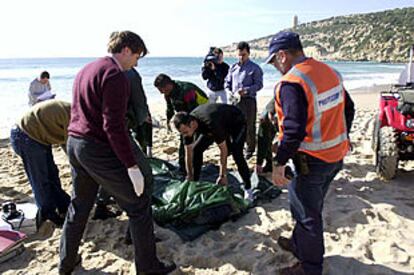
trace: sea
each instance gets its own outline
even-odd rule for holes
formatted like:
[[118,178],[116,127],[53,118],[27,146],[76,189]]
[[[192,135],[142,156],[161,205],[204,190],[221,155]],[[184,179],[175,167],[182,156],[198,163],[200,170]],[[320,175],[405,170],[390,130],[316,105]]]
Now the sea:
[[[8,138],[11,127],[22,114],[29,109],[28,102],[28,90],[31,81],[40,75],[40,71],[47,70],[50,74],[50,82],[57,99],[71,101],[73,80],[75,76],[82,67],[97,58],[36,58],[22,59],[0,59],[0,138]],[[201,88],[207,90],[206,84],[201,75],[202,57],[147,57],[139,61],[137,68],[143,79],[143,85],[150,105],[155,104],[163,104],[161,95],[152,84],[156,76],[160,73],[165,73],[174,79],[192,82]],[[406,64],[396,64],[365,62],[326,62],[342,74],[346,88],[351,91],[360,88],[397,82],[399,74]],[[272,65],[262,65],[263,60],[258,59],[253,61],[261,65],[264,72],[264,89],[259,92],[259,96],[270,96],[275,84],[281,76]],[[236,59],[229,58],[224,60],[229,64],[236,63]]]

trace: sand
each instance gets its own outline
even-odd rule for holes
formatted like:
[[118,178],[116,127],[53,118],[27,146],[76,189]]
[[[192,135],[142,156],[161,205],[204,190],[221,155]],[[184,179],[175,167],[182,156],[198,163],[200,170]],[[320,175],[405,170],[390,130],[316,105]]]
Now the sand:
[[[378,95],[376,91],[364,94],[353,91],[353,97],[357,107],[356,117],[351,138],[355,148],[353,153],[345,158],[345,165],[332,184],[326,198],[324,214],[326,251],[324,269],[324,274],[414,274],[414,162],[402,163],[396,179],[391,181],[383,181],[376,174],[373,165],[373,153],[370,148],[370,136],[375,109],[378,104]],[[157,235],[164,241],[157,244],[158,253],[161,259],[174,261],[180,266],[174,274],[277,274],[277,269],[296,263],[295,258],[277,245],[276,240],[280,235],[289,236],[294,224],[289,210],[286,189],[280,197],[270,202],[250,210],[248,214],[237,221],[224,224],[219,230],[211,231],[192,242],[183,242],[172,231],[156,226]],[[127,223],[127,216],[123,215],[116,219],[101,221],[90,220],[80,249],[83,259],[82,267],[76,269],[75,274],[134,274],[132,247],[122,243]],[[57,228],[47,240],[27,241],[25,252],[14,260],[0,265],[0,274],[56,274],[58,261],[58,249],[61,230]],[[7,139],[0,142],[0,201],[28,199],[31,195],[31,190],[24,172],[21,160],[14,154]],[[177,133],[168,133],[164,127],[155,131],[154,154],[159,157],[172,160],[177,159]],[[61,149],[54,148],[55,158],[59,168],[63,186],[69,192],[71,192],[69,163]],[[164,116],[164,104],[151,105],[154,116],[160,119]],[[205,155],[206,161],[217,163],[218,150],[212,149]],[[260,98],[259,111],[268,99]],[[250,167],[254,168],[254,157],[249,163]],[[160,124],[165,125],[163,118]]]

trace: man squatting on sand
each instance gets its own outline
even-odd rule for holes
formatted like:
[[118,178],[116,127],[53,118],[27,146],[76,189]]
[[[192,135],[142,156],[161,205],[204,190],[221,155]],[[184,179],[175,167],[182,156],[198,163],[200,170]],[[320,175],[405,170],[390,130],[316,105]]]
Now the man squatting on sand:
[[293,159],[297,173],[288,186],[290,203],[292,215],[296,221],[291,240],[280,236],[278,242],[281,247],[293,253],[299,260],[298,264],[281,270],[281,274],[322,274],[324,248],[322,212],[324,199],[330,184],[343,165],[343,159],[350,149],[350,142],[348,136],[354,116],[354,105],[342,82],[341,76],[334,69],[323,63],[305,56],[298,34],[291,32],[280,32],[271,39],[269,47],[269,55],[266,62],[271,64],[283,75],[275,90],[275,109],[278,117],[279,129],[279,146],[273,161],[272,179],[274,184],[281,186],[287,185],[289,181],[285,176],[285,165],[289,159]]
[[184,138],[185,150],[185,160],[187,172],[187,179],[198,181],[200,177],[200,174],[203,161],[203,154],[214,141],[218,145],[220,152],[220,165],[219,176],[216,183],[227,185],[227,158],[230,153],[232,154],[244,183],[245,194],[245,198],[252,202],[254,198],[250,180],[250,173],[245,159],[243,155],[243,149],[246,138],[246,121],[245,117],[240,109],[232,105],[212,103],[199,106],[190,113],[180,112],[175,115],[173,121],[176,128]]
[[138,60],[147,54],[147,49],[142,39],[135,33],[128,31],[111,33],[108,49],[111,56],[101,58],[86,65],[76,76],[73,87],[73,103],[71,111],[71,120],[68,128],[69,132],[67,148],[69,160],[71,167],[73,183],[73,193],[64,225],[60,246],[60,259],[59,270],[60,274],[70,274],[81,261],[81,257],[78,253],[80,242],[99,187],[103,186],[108,193],[113,196],[120,206],[128,214],[135,256],[135,266],[137,273],[168,273],[175,269],[175,264],[166,265],[159,261],[156,252],[153,223],[151,209],[151,188],[152,182],[151,169],[143,153],[129,135],[125,124],[126,120],[127,103],[130,96],[129,83],[125,71],[137,65]]

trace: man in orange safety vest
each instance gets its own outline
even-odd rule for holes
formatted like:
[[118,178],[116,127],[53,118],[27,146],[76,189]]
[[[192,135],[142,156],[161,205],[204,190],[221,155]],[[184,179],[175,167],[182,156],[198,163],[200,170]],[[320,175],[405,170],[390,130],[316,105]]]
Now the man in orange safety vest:
[[[303,48],[298,34],[291,32],[280,32],[271,39],[269,47],[269,55],[266,62],[271,64],[283,75],[275,89],[275,107],[279,123],[278,149],[273,161],[272,180],[275,185],[281,186],[288,185],[290,206],[296,222],[291,239],[279,237],[278,242],[282,248],[291,252],[299,259],[299,263],[281,270],[281,274],[322,274],[324,248],[322,212],[324,198],[330,184],[343,165],[343,159],[351,147],[348,136],[354,116],[354,105],[343,85],[340,74],[328,65],[305,56],[303,52]],[[292,158],[295,169],[293,178],[290,184],[285,174],[286,164]]]

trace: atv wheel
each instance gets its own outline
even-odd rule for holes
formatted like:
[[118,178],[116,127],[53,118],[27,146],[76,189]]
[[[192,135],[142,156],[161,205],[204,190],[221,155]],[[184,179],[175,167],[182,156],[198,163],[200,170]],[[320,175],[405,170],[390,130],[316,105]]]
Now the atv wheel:
[[377,157],[376,170],[379,175],[388,180],[389,180],[395,177],[398,166],[398,143],[397,145],[398,140],[398,136],[392,127],[382,127],[379,131],[379,136],[377,153]]

